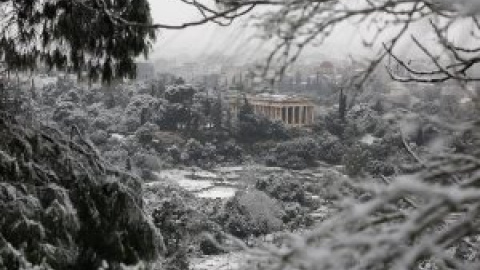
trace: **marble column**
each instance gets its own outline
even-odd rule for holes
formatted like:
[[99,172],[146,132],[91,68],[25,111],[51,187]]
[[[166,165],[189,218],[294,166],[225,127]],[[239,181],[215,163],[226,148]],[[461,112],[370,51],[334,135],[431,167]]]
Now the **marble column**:
[[295,125],[298,125],[299,123],[299,108],[300,107],[296,106],[294,108],[294,116],[295,114],[294,121]]
[[288,106],[287,109],[287,124],[289,124],[289,126],[292,122],[292,107]]
[[296,106],[294,106],[293,109],[293,124],[296,125],[298,124],[298,110],[297,112],[298,107]]
[[313,112],[313,107],[310,107],[310,109],[312,112],[312,118],[310,120],[310,124],[314,124],[313,123],[315,119],[314,120],[315,114],[314,110]]
[[301,124],[304,125],[305,123],[305,108],[307,107],[303,106],[301,108],[301,117],[300,121],[301,119]]

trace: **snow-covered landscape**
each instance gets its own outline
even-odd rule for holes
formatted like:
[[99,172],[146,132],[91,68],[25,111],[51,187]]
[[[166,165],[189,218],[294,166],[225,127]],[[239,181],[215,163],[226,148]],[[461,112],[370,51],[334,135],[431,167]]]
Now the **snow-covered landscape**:
[[411,0],[194,0],[0,0],[0,270],[397,270],[480,270],[480,76],[480,0]]

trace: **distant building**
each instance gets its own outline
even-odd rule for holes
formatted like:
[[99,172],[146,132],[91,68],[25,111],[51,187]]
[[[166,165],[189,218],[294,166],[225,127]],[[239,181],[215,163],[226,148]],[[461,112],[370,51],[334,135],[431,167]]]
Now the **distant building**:
[[152,63],[142,62],[143,63],[138,63],[136,64],[137,68],[137,79],[144,80],[149,80],[155,78],[155,68],[153,64]]
[[[285,125],[293,127],[298,127],[310,125],[314,123],[314,111],[315,107],[312,101],[307,98],[295,96],[272,94],[260,94],[256,95],[249,95],[245,96],[248,102],[253,108],[255,114],[261,114],[273,121],[282,121]],[[239,95],[234,95],[229,97],[230,110],[234,116],[238,115],[240,108],[244,102],[244,97]]]
[[329,61],[325,61],[320,65],[319,70],[322,74],[329,75],[333,75],[337,72],[336,71],[335,67],[333,63]]

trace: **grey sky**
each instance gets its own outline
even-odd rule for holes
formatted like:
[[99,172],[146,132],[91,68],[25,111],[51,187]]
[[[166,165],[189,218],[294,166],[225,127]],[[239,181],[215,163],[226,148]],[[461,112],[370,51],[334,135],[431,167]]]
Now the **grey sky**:
[[[245,27],[245,20],[241,20],[228,27],[222,27],[212,24],[204,25],[181,30],[161,30],[159,36],[152,58],[173,58],[178,56],[183,58],[187,56],[196,57],[200,55],[206,55],[222,53],[228,55],[234,55],[242,59],[248,59],[252,60],[256,58],[259,51],[262,51],[261,46],[265,47],[260,41],[251,38],[256,29]],[[173,24],[178,24],[200,18],[200,14],[194,9],[182,3],[178,0],[150,0],[153,19],[157,22]],[[342,28],[341,32],[323,46],[319,48],[311,49],[310,53],[329,55],[336,54],[345,56],[353,52],[358,49],[353,40],[358,39],[358,32],[353,26]],[[342,47],[342,52],[337,50]]]
[[[240,59],[255,60],[259,55],[262,50],[259,46],[265,47],[262,51],[267,51],[269,47],[260,41],[251,38],[256,30],[244,26],[246,20],[241,20],[228,27],[221,27],[214,24],[209,24],[176,31],[170,30],[161,30],[158,36],[158,40],[151,58],[190,58],[193,60],[199,56],[224,54],[225,55],[234,55]],[[329,57],[343,58],[349,55],[358,55],[366,52],[361,45],[361,39],[362,31],[360,27],[355,25],[345,25],[336,30],[326,43],[319,47],[309,49],[306,53],[310,55],[325,55]],[[185,4],[178,0],[150,0],[153,19],[157,22],[176,24],[201,18],[201,15],[193,8]],[[423,28],[426,26],[416,27],[416,33],[423,38],[427,38],[428,29]],[[400,53],[412,52],[412,47],[407,40],[404,45],[399,48]]]
[[[226,54],[230,54],[236,52],[242,43],[246,42],[246,38],[248,30],[242,27],[242,22],[237,22],[229,27],[221,27],[213,24],[209,24],[181,30],[160,30],[153,57],[160,57],[169,58],[178,55],[188,55],[194,57],[203,54],[212,54],[222,52]],[[178,0],[151,0],[152,15],[155,21],[158,22],[173,24],[179,24],[183,22],[190,21],[200,18],[200,14],[194,9],[182,3]]]

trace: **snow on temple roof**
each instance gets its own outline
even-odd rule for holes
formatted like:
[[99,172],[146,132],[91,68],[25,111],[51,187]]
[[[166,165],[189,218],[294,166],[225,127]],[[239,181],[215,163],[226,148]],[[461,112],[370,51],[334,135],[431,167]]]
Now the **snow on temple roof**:
[[304,97],[291,95],[279,94],[262,93],[252,96],[247,97],[252,100],[264,101],[279,102],[308,102],[311,100],[309,99]]

